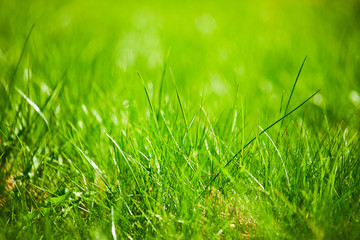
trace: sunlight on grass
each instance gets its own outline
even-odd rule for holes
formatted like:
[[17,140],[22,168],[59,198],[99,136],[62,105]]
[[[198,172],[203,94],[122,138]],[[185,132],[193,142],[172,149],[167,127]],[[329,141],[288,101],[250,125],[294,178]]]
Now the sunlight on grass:
[[359,124],[360,102],[360,33],[359,28],[360,4],[354,0],[336,2],[324,0],[280,1],[153,1],[56,1],[49,3],[34,1],[2,1],[0,9],[0,223],[0,239],[151,239],[155,238],[186,239],[360,239],[360,188]]

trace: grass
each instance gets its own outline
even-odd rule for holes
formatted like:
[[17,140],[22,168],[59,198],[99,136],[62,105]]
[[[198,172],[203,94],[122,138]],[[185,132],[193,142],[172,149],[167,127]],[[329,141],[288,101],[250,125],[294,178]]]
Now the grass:
[[44,3],[38,0],[30,2],[2,1],[0,11],[0,223],[0,239],[145,239],[149,238],[194,239],[358,239],[360,235],[360,167],[359,116],[360,102],[359,59],[360,33],[357,26],[359,9],[358,2],[303,1],[288,3],[278,1],[273,5],[259,1],[238,3],[227,2],[137,3],[84,1]]

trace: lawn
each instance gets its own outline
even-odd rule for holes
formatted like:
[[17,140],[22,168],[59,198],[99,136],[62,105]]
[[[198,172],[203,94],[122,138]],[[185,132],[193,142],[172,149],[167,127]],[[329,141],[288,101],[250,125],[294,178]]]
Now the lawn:
[[360,2],[356,0],[335,1],[325,0],[283,1],[130,1],[12,1],[0,0],[0,227],[0,239],[350,239],[360,239]]

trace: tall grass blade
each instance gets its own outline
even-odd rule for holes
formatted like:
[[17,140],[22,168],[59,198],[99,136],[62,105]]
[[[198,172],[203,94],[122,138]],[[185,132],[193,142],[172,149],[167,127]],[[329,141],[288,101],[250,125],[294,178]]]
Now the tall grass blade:
[[[286,105],[284,115],[286,115],[287,111],[291,101],[296,85],[303,68],[304,65],[307,58],[307,57],[306,55],[299,70],[297,76],[293,85],[293,87]],[[283,121],[282,120],[281,126],[283,125]]]
[[[171,67],[169,67],[171,75],[176,92],[179,105],[180,105],[181,111],[185,126],[186,130],[186,134],[188,137],[190,143],[191,149],[189,150],[191,150],[193,146],[192,141],[189,134],[189,130],[190,126],[189,127],[188,123],[184,109],[180,96],[175,80]],[[185,137],[186,137],[185,135],[184,139],[185,141]]]
[[175,88],[177,96],[178,101],[181,109],[182,115],[186,128],[187,130],[188,128],[188,124],[185,113],[182,102],[180,96],[175,80],[171,67],[169,67],[171,75]]
[[[237,159],[238,155],[260,136],[277,124],[290,115],[294,112],[301,107],[316,95],[320,90],[318,90],[308,98],[292,110],[288,113],[271,124],[262,131],[255,137],[254,137],[237,152],[223,167],[224,168],[226,168],[233,160]],[[221,173],[220,171],[219,173],[214,176],[214,177],[207,186],[201,193],[198,197],[198,199],[203,195],[211,184],[218,178]]]
[[22,92],[20,89],[16,88],[16,89],[21,96],[28,102],[41,117],[43,119],[49,129],[49,124],[46,118],[38,106]]
[[137,73],[141,80],[147,97],[148,102],[150,106],[151,110],[154,120],[157,130],[159,130],[158,122],[157,118],[155,114],[154,106],[153,106],[149,93],[149,91],[147,87],[143,78],[139,72],[137,72]]
[[159,120],[160,116],[161,107],[162,99],[162,95],[164,82],[167,66],[168,60],[170,53],[171,48],[169,48],[168,51],[167,55],[165,59],[164,66],[161,79],[159,91],[158,98],[159,96],[158,103],[157,120]]
[[8,90],[9,94],[11,93],[13,85],[14,84],[16,75],[20,65],[22,59],[25,52],[25,50],[31,35],[34,28],[35,24],[33,24],[30,29],[25,40],[21,53],[16,66],[14,71],[10,80],[10,82]]

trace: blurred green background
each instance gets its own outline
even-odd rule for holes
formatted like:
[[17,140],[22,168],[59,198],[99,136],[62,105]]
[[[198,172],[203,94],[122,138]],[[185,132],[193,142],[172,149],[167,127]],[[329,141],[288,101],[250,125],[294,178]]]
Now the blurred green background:
[[[32,79],[44,93],[47,87],[52,89],[63,73],[67,71],[69,90],[72,101],[87,102],[97,101],[93,95],[84,94],[91,90],[95,83],[111,98],[122,103],[126,98],[125,94],[118,94],[132,89],[141,91],[141,83],[136,74],[138,70],[149,84],[151,94],[158,90],[166,56],[170,50],[168,65],[172,68],[186,105],[189,109],[200,104],[202,95],[210,110],[216,112],[233,103],[236,91],[255,112],[269,106],[279,109],[283,92],[288,96],[303,58],[308,56],[293,99],[301,99],[318,89],[323,89],[314,100],[315,105],[326,108],[330,117],[336,121],[348,120],[360,106],[360,61],[359,57],[360,35],[360,1],[354,1],[220,1],[152,1],[51,1],[2,1],[0,9],[0,62],[2,82],[7,82],[12,72],[5,70],[15,68],[27,34],[34,23],[35,25],[30,41],[16,77],[15,85],[20,87],[26,83],[28,69]],[[166,91],[171,93],[173,85],[169,84]],[[37,94],[34,98],[40,98],[42,94]]]

